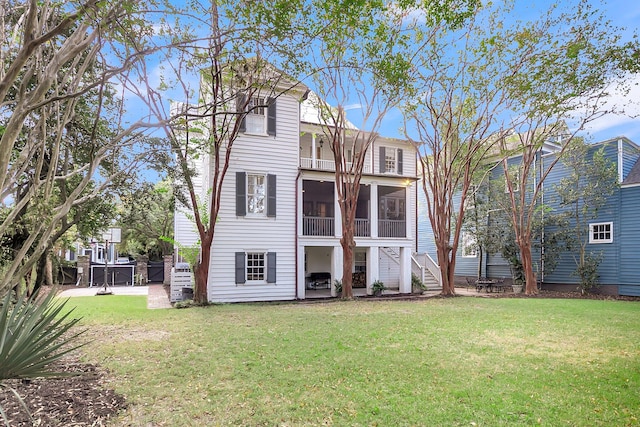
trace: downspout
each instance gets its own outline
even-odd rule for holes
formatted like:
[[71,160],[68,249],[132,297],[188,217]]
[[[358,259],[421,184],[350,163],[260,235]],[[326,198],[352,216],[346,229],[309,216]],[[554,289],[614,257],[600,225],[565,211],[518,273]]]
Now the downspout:
[[[544,208],[542,210],[542,219],[543,225],[541,233],[540,263],[540,282],[541,288],[544,281],[545,269],[545,238],[544,215]],[[543,158],[541,148],[539,152],[538,169],[538,179],[541,179],[542,175],[543,167]],[[544,182],[541,182],[541,202],[544,207],[544,194],[545,194],[544,187]]]
[[[418,212],[419,214],[418,207],[419,202],[418,199],[419,194],[418,187],[419,189],[418,181],[416,181],[415,190],[415,201],[414,205],[415,213],[415,253],[419,253],[419,249],[418,244],[419,246],[418,237],[419,239],[418,226],[419,223],[418,218]],[[415,158],[416,168],[416,173],[418,170],[418,156],[417,154]]]

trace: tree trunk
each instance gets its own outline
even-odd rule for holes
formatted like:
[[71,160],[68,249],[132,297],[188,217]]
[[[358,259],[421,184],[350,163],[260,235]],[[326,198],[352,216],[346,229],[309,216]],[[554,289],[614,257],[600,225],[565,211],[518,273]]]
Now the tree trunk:
[[531,246],[529,242],[523,241],[520,244],[520,252],[521,260],[525,277],[525,295],[534,295],[538,293],[536,277],[533,268],[533,262],[532,257]]
[[208,304],[208,280],[210,263],[211,249],[213,237],[208,235],[202,240],[200,251],[200,257],[196,264],[194,274],[195,283],[194,296],[194,303],[199,304]]
[[437,247],[437,253],[438,263],[440,267],[440,270],[442,282],[442,288],[441,295],[446,296],[451,296],[455,295],[454,283],[452,275],[451,265],[449,255],[450,250],[448,246],[446,247]]
[[343,229],[343,235],[340,241],[343,249],[343,264],[342,287],[342,293],[341,297],[344,299],[353,299],[352,277],[353,263],[354,258],[353,251],[355,244],[352,234],[349,230]]

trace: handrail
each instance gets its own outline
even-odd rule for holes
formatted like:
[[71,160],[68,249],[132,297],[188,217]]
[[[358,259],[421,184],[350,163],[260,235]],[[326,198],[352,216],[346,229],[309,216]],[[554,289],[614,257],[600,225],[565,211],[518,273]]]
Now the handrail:
[[439,265],[431,257],[428,253],[424,253],[425,264],[425,268],[436,278],[440,287],[442,286],[442,279]]

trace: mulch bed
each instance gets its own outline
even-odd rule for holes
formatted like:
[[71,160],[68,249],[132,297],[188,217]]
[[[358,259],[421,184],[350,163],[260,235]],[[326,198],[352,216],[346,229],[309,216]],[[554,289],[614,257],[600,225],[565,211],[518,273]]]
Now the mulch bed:
[[551,298],[574,299],[610,300],[631,301],[640,301],[640,297],[614,295],[610,295],[595,293],[565,292],[546,290],[540,290],[537,295],[525,295],[524,292],[519,294],[515,294],[511,292],[491,292],[486,295],[483,291],[482,296],[487,296],[498,298]]
[[[79,363],[73,360],[66,359],[51,366],[53,371],[75,374],[68,377],[22,381],[18,380],[6,381],[5,385],[13,388],[21,397],[31,413],[30,417],[13,393],[5,388],[0,388],[0,404],[9,418],[11,426],[102,426],[106,424],[106,420],[112,417],[120,410],[126,408],[126,403],[124,397],[119,395],[109,388],[105,381],[103,372],[95,365]],[[0,416],[0,426],[4,424]]]

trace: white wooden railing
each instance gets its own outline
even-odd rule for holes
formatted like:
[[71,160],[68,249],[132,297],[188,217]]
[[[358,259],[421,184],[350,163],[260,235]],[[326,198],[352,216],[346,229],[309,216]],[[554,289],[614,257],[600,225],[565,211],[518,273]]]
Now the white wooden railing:
[[308,236],[334,236],[334,218],[328,217],[318,217],[304,216],[303,219],[303,235]]
[[378,237],[406,237],[406,220],[378,220]]
[[355,236],[358,237],[368,237],[371,235],[370,232],[370,220],[368,219],[360,219],[356,218],[355,221]]
[[[315,166],[312,158],[304,158],[300,157],[300,167],[306,169],[315,169],[329,171],[335,171],[335,163],[333,159],[325,160],[327,159],[315,159]],[[371,165],[366,162],[363,166],[363,173],[371,173]],[[351,168],[352,164],[351,162],[347,162],[346,167],[348,171]]]

